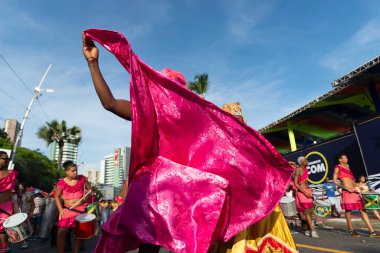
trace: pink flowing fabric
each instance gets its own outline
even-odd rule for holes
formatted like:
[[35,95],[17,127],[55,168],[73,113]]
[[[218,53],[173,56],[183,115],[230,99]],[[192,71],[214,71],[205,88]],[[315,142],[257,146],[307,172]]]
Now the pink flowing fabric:
[[293,169],[287,162],[263,136],[233,116],[195,94],[179,83],[164,76],[141,61],[133,52],[126,38],[118,32],[90,29],[84,33],[99,43],[116,56],[119,61],[131,75],[130,89],[132,114],[132,143],[128,193],[124,202],[109,219],[103,228],[103,233],[94,252],[124,252],[138,247],[140,243],[156,244],[175,252],[186,253],[206,252],[216,240],[226,241],[242,230],[270,214],[280,200],[290,179]]

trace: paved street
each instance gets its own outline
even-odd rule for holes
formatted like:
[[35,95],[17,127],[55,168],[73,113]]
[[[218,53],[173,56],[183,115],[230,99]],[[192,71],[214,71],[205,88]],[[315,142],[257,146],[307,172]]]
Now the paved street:
[[311,253],[322,252],[329,252],[344,253],[348,252],[357,253],[376,253],[380,252],[380,238],[369,238],[367,231],[362,225],[358,232],[363,236],[356,238],[354,238],[348,235],[346,228],[341,228],[341,226],[335,228],[331,227],[324,227],[318,226],[317,230],[319,237],[318,239],[307,237],[299,230],[293,229],[292,230],[293,237],[297,244],[299,252]]
[[[362,236],[358,238],[354,238],[349,236],[346,230],[346,226],[345,219],[321,219],[316,222],[318,223],[317,230],[320,238],[316,239],[307,237],[297,228],[291,228],[291,230],[293,237],[297,244],[299,252],[306,253],[331,252],[338,253],[380,253],[380,238],[369,238],[363,222],[359,218],[357,214],[354,220],[353,219],[354,226]],[[50,241],[29,241],[30,247],[25,250],[21,250],[21,244],[16,244],[12,245],[12,252],[17,253],[27,252],[34,253],[51,253],[56,252],[56,249],[50,247]],[[85,249],[83,253],[92,252],[96,244],[98,237],[85,241]],[[380,231],[380,222],[372,218],[371,221],[377,231]],[[165,249],[161,249],[161,253],[167,252]],[[135,253],[138,251],[131,251],[128,253]]]

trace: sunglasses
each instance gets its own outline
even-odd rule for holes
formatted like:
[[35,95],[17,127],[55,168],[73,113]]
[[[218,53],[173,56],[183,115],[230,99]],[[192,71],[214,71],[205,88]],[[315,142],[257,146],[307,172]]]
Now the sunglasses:
[[11,159],[8,158],[0,157],[1,160],[9,161]]

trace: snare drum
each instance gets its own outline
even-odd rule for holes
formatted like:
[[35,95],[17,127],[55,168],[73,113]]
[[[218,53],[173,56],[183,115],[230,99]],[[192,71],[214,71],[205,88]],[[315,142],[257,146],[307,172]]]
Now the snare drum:
[[318,200],[316,200],[315,203],[314,210],[314,214],[320,217],[326,217],[330,214],[331,210],[331,203],[326,201]]
[[280,201],[280,206],[285,217],[292,217],[297,215],[296,203],[294,198],[289,196],[284,196]]
[[379,200],[379,194],[375,192],[373,193],[362,193],[362,198],[364,209],[369,210],[376,210],[380,209]]
[[75,217],[75,227],[74,231],[75,233],[75,237],[79,239],[88,239],[96,235],[97,231],[96,215],[92,214],[84,213],[86,214],[82,214]]
[[11,216],[4,221],[3,226],[6,233],[8,237],[8,239],[11,243],[15,243],[20,242],[25,240],[32,235],[33,231],[32,227],[28,219],[28,215],[24,213],[18,213]]

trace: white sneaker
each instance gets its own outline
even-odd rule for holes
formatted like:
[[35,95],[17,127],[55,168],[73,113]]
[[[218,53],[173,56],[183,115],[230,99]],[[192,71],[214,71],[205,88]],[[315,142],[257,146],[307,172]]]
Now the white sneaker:
[[305,236],[310,236],[311,234],[312,233],[308,230],[305,231]]
[[319,237],[316,231],[314,229],[311,233],[311,237],[314,238],[319,238]]

